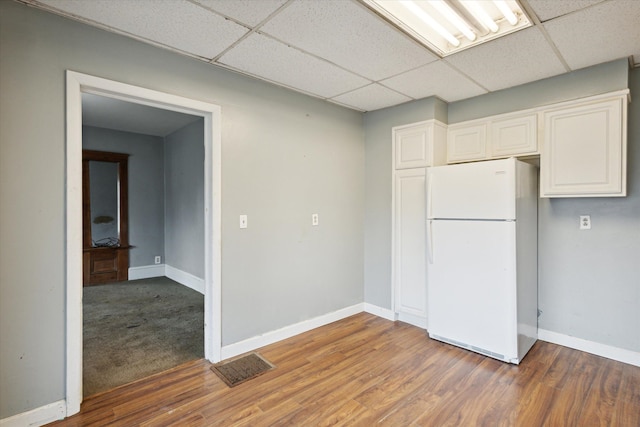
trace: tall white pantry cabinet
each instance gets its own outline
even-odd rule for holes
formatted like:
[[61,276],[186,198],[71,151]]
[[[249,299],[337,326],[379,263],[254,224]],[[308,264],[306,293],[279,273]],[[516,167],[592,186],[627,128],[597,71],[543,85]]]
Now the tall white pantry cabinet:
[[426,329],[427,325],[426,264],[426,179],[426,167],[446,164],[447,126],[435,119],[396,127],[392,129],[393,160],[392,217],[392,258],[393,310],[398,320]]

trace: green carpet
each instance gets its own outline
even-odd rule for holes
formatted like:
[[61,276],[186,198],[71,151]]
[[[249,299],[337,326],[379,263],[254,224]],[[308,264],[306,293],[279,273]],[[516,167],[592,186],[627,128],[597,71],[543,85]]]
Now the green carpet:
[[202,294],[164,277],[85,287],[83,291],[83,393],[85,397],[166,370],[183,363],[204,357],[204,299]]

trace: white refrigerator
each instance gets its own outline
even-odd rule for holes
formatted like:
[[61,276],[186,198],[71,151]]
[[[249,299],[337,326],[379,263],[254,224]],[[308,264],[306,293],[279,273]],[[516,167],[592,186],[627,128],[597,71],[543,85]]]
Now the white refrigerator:
[[459,346],[510,363],[518,364],[537,339],[537,168],[527,163],[511,158],[507,159],[427,168],[427,301],[428,331],[431,338]]

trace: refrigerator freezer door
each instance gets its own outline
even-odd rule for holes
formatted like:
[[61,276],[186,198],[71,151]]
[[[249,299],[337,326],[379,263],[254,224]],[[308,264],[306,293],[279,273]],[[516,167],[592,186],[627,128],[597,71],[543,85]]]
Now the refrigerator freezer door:
[[428,298],[428,330],[430,336],[506,361],[512,361],[518,357],[517,338],[515,235],[515,221],[485,221],[433,220],[429,226],[432,234],[433,248],[427,270]]
[[431,219],[515,219],[516,213],[516,184],[515,171],[516,159],[509,159],[443,166],[428,168],[427,217]]

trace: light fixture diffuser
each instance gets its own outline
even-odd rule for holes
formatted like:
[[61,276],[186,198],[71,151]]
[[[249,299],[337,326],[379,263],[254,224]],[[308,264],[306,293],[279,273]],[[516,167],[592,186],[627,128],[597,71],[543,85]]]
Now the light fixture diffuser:
[[533,25],[516,0],[359,0],[364,4],[381,16],[423,44],[442,57]]
[[459,30],[468,40],[473,41],[477,38],[476,34],[468,23],[455,11],[444,1],[434,1],[432,3],[436,10],[441,14]]

